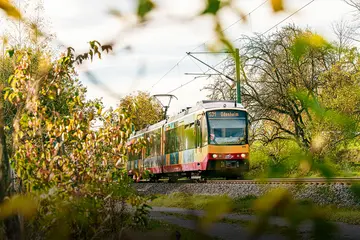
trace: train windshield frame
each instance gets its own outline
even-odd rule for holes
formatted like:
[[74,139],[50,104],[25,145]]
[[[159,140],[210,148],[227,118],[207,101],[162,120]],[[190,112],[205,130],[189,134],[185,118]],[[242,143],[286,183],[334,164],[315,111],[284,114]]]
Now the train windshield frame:
[[248,144],[248,121],[247,112],[242,110],[213,110],[207,112],[208,134],[208,139],[210,145],[243,145]]

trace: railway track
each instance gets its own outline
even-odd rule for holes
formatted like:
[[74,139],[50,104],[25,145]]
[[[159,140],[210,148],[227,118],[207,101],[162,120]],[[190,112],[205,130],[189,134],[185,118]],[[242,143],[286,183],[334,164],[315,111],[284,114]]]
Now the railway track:
[[[315,184],[319,185],[326,184],[335,184],[350,185],[356,183],[360,183],[360,177],[350,177],[346,178],[270,178],[264,179],[242,180],[208,180],[204,181],[184,180],[178,180],[177,183],[196,183],[200,184],[202,183],[225,184],[280,184],[278,185],[285,184]],[[167,180],[159,180],[159,183],[167,183]],[[138,183],[150,183],[147,181],[141,181]]]
[[243,180],[210,180],[206,182],[212,183],[216,183],[237,184],[330,184],[347,184],[360,183],[360,178],[356,177],[357,178],[353,177],[354,178],[271,178],[265,179]]

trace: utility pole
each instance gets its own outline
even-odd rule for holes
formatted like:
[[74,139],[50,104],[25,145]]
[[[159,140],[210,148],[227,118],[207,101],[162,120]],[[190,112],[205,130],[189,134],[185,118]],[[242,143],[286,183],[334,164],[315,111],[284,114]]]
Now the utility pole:
[[235,55],[236,79],[236,89],[237,103],[241,104],[241,93],[240,76],[240,63],[239,50],[237,47],[235,50]]

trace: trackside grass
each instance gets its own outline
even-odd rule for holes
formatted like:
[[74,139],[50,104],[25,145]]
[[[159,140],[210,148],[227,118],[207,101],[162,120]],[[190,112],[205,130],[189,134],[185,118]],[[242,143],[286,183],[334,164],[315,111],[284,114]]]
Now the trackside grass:
[[[243,198],[239,198],[231,199],[230,197],[223,195],[214,196],[204,195],[195,195],[184,193],[173,193],[168,195],[156,195],[156,198],[152,201],[150,203],[151,206],[165,207],[172,207],[189,209],[196,210],[206,210],[214,202],[225,202],[230,204],[230,212],[233,213],[246,214],[251,215],[255,213],[252,207],[253,203],[257,198],[254,196],[248,196]],[[329,206],[318,206],[318,209],[323,213],[327,220],[352,224],[360,224],[360,208],[355,207],[353,208],[340,208],[333,206],[327,205]]]

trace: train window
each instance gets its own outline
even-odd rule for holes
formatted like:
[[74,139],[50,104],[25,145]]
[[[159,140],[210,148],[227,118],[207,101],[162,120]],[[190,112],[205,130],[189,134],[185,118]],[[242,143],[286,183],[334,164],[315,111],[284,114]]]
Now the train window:
[[183,151],[185,146],[184,141],[184,125],[177,127],[176,136],[177,138],[176,151]]
[[184,132],[184,150],[193,149],[195,148],[195,144],[196,140],[195,127],[194,123],[190,123],[190,124],[185,125]]
[[162,153],[160,153],[161,149],[161,129],[156,130],[153,134],[154,142],[153,144],[152,155],[153,156],[158,156]]
[[177,144],[178,139],[177,134],[177,128],[174,128],[167,131],[166,132],[166,137],[165,152],[166,154],[176,152],[178,148]]
[[246,119],[246,113],[242,111],[212,111],[214,112],[208,113],[209,129],[210,140],[210,144],[242,144],[247,144],[247,137],[246,126],[247,128]]

